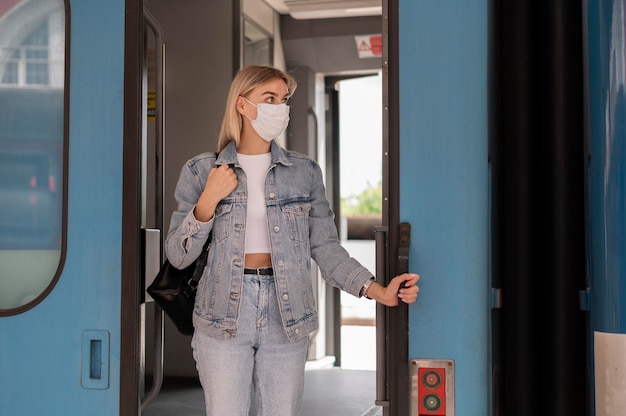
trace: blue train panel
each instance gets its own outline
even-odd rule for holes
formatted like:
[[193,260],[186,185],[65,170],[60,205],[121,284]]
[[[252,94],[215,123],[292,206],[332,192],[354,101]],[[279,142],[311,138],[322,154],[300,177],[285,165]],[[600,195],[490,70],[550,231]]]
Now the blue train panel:
[[489,406],[488,352],[489,348],[488,304],[489,260],[489,194],[487,110],[487,54],[488,2],[483,0],[463,1],[400,1],[400,183],[400,221],[411,223],[413,236],[410,251],[410,270],[420,274],[420,299],[409,308],[409,358],[416,360],[448,360],[454,364],[454,405],[459,414],[487,415]]
[[588,106],[590,154],[588,169],[589,191],[589,253],[592,321],[594,358],[595,415],[600,416],[626,413],[626,395],[623,388],[626,384],[626,274],[626,74],[626,16],[626,2],[619,0],[589,0],[587,4],[588,44]]
[[3,286],[0,303],[0,415],[119,415],[121,259],[122,144],[124,77],[124,0],[113,0],[99,3],[83,0],[8,0],[0,3],[0,245],[0,280]]

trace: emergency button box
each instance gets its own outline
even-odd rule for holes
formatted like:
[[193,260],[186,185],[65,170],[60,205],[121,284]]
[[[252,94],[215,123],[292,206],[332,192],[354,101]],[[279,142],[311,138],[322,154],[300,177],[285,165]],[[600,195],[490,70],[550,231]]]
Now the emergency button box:
[[411,364],[411,416],[454,416],[454,361],[443,359],[412,359]]

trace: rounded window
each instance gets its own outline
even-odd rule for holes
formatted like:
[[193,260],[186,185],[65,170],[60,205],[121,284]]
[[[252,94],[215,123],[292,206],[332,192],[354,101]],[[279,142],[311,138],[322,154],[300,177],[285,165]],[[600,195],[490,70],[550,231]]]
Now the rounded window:
[[64,254],[65,207],[66,135],[66,87],[66,17],[68,8],[63,0],[11,0],[0,3],[0,265],[0,315],[13,315],[29,309],[40,302],[52,289],[58,279]]

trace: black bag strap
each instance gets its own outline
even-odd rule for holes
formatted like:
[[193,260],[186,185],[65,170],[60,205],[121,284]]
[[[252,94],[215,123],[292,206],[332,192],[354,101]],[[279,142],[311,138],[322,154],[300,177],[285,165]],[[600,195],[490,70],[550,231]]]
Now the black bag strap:
[[[211,229],[204,245],[201,253],[197,259],[195,268],[193,274],[188,282],[188,286],[185,292],[188,296],[189,295],[196,290],[205,268],[207,263],[208,255],[209,250],[212,238],[213,230]],[[215,156],[216,160],[219,155],[219,152],[215,152]]]
[[197,259],[195,263],[195,268],[193,273],[190,279],[189,279],[187,288],[185,290],[185,295],[190,296],[197,289],[199,282],[203,274],[205,268],[207,264],[208,254],[212,238],[212,229],[204,245],[201,253]]

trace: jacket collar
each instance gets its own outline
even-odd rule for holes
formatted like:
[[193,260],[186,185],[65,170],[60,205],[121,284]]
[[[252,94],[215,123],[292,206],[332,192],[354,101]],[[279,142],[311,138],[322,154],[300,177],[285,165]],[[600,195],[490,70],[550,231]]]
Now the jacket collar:
[[[234,141],[230,141],[226,146],[219,154],[215,164],[220,165],[227,164],[230,165],[238,165],[236,145]],[[270,150],[272,162],[273,165],[280,164],[287,166],[292,165],[287,155],[287,151],[274,140],[273,139],[270,145]]]

